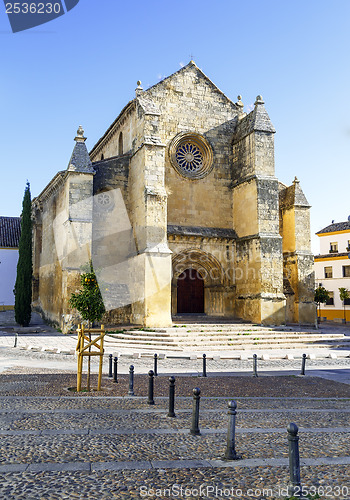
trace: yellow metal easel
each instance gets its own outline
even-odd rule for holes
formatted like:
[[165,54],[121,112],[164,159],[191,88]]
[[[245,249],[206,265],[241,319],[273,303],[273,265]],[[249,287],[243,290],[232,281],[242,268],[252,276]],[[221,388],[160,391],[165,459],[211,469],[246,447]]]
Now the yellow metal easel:
[[[78,341],[76,349],[78,353],[77,387],[77,392],[81,391],[82,370],[83,366],[83,356],[100,356],[99,365],[98,386],[97,390],[100,392],[101,388],[102,370],[104,350],[103,345],[105,333],[104,326],[102,324],[100,329],[85,329],[84,325],[79,324],[77,329],[78,337]],[[86,334],[96,334],[99,336],[95,339],[90,341],[90,337]],[[97,352],[92,350],[93,347],[97,348]],[[85,346],[85,341],[88,343]]]

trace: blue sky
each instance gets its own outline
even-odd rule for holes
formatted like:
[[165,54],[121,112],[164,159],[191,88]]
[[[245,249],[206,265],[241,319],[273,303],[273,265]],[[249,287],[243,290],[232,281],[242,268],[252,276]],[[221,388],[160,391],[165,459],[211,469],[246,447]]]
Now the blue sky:
[[[350,1],[344,0],[274,1],[197,0],[157,1],[80,0],[79,4],[66,15],[39,27],[13,34],[2,3],[0,7],[0,57],[1,65],[0,136],[1,154],[0,215],[19,216],[26,180],[30,180],[32,196],[37,196],[58,170],[66,169],[74,144],[74,138],[78,125],[83,124],[89,150],[134,94],[138,78],[145,88],[176,71],[191,58],[233,102],[240,93],[246,109],[250,110],[258,93],[263,95],[269,115],[277,131],[275,136],[276,174],[283,183],[290,184],[296,174],[312,207],[312,233],[334,221],[344,221],[350,214],[349,185],[350,122],[349,118],[350,84]],[[318,240],[314,237],[313,250],[318,251]]]

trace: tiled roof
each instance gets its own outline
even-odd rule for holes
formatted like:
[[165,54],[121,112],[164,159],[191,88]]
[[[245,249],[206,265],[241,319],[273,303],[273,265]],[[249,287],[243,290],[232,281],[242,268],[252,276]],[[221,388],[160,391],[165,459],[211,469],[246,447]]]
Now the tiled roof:
[[69,164],[69,170],[86,173],[94,173],[94,171],[85,143],[81,142],[77,142],[74,148]]
[[21,230],[21,221],[20,217],[0,217],[0,247],[5,248],[18,248],[19,241]]
[[350,221],[344,221],[346,222],[333,223],[317,232],[316,234],[331,233],[329,232],[344,231],[349,230],[350,232]]
[[334,257],[341,258],[348,258],[349,253],[330,253],[326,254],[319,254],[314,256],[314,260],[319,259],[325,260],[330,259],[334,259]]

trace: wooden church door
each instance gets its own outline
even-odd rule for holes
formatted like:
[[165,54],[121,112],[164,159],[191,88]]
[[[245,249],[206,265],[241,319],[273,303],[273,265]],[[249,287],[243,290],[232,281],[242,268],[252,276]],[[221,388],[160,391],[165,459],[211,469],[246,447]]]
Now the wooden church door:
[[195,314],[204,313],[204,280],[197,270],[190,268],[184,271],[178,278],[177,283],[177,314],[186,313]]

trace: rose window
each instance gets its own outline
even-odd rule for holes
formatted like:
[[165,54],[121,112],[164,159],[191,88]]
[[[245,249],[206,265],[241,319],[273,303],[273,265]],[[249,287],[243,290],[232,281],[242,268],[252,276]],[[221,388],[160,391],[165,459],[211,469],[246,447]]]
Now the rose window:
[[194,133],[180,133],[174,138],[169,147],[169,153],[171,164],[178,173],[184,177],[192,179],[199,179],[204,177],[211,172],[213,165],[213,155],[211,147],[207,140],[201,135]]
[[197,146],[190,143],[186,143],[181,145],[177,148],[176,155],[176,159],[179,166],[183,169],[189,172],[194,172],[198,170],[202,167],[203,161],[203,156],[201,152]]

